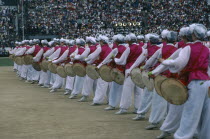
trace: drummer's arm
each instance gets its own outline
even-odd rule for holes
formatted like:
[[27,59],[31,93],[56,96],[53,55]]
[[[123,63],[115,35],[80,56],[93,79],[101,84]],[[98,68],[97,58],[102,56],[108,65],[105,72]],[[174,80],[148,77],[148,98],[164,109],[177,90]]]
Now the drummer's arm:
[[43,57],[45,58],[53,54],[55,48],[54,47],[48,50],[46,50],[48,51],[44,53]]
[[35,62],[39,62],[44,52],[43,48],[42,48],[33,59]]
[[92,64],[97,58],[100,54],[102,50],[101,51],[101,47],[98,47],[93,53],[88,56],[89,57],[84,60],[89,64]]
[[75,58],[76,60],[80,60],[84,61],[84,60],[88,55],[90,52],[90,48],[87,47],[84,52],[80,55],[76,55]]
[[32,54],[35,50],[35,46],[34,46],[30,48],[26,51],[26,54]]
[[24,48],[20,48],[20,50],[18,50],[15,54],[15,56],[21,56],[25,53],[26,49],[25,46]]
[[71,62],[72,61],[73,63],[75,56],[76,55],[77,55],[79,51],[78,48],[70,55]]
[[96,67],[99,68],[104,65],[112,61],[112,57],[115,57],[117,55],[118,51],[118,49],[117,48],[113,49],[107,57]]
[[154,64],[155,66],[158,61],[159,56],[160,58],[161,53],[161,49],[157,50],[152,56],[153,57],[151,57],[147,60],[145,66],[144,64],[144,69],[147,69],[153,66]]
[[177,58],[173,60],[174,59],[169,59],[162,62],[163,65],[169,66],[169,70],[173,73],[176,73],[180,71],[187,65],[190,58],[191,50],[190,46],[187,46],[181,50],[178,57]]
[[61,51],[61,48],[57,49],[49,58],[49,61],[53,61],[53,60],[58,58]]
[[143,62],[144,62],[148,54],[148,50],[143,48],[141,49],[143,50],[141,54],[134,63],[128,70],[127,73],[130,73],[132,70]]
[[115,58],[114,60],[116,64],[121,65],[125,65],[130,52],[130,48],[128,46],[125,51],[123,53],[120,58]]
[[69,52],[69,49],[65,51],[58,59],[53,61],[52,63],[56,63],[54,64],[60,63],[66,60]]

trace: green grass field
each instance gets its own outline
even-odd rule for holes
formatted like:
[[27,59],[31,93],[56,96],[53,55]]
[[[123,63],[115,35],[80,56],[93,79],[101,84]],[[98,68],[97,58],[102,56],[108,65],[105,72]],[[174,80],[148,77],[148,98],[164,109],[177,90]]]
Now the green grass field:
[[0,66],[13,66],[13,61],[12,61],[7,57],[0,57]]

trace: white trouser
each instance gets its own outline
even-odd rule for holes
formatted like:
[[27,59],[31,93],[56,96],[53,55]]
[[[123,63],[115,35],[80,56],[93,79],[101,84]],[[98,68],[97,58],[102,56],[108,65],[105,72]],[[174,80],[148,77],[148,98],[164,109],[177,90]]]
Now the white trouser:
[[134,107],[136,111],[140,106],[140,102],[141,98],[142,89],[136,86],[132,81],[130,76],[126,78],[124,82],[122,93],[120,104],[120,108],[122,109],[126,109],[127,110],[132,104],[132,94],[134,91]]
[[17,70],[18,69],[18,65],[14,62],[14,68],[12,69]]
[[61,77],[57,74],[55,74],[55,81],[52,87],[53,89],[57,89],[61,88],[64,82],[64,78]]
[[209,139],[210,135],[210,95],[208,99],[206,100],[208,101],[205,101],[204,107],[202,112],[201,121],[201,126],[199,130],[199,139]]
[[110,90],[109,95],[109,105],[113,107],[117,107],[119,105],[121,98],[122,91],[123,87],[123,85],[120,85],[115,82],[113,82],[112,81]]
[[102,104],[104,101],[107,95],[107,91],[109,84],[109,83],[105,81],[100,78],[97,80],[97,84],[95,94],[93,101],[93,103],[95,103]]
[[161,122],[165,118],[167,110],[167,101],[156,93],[155,90],[155,88],[152,93],[153,93],[152,100],[152,106],[150,115],[149,120],[149,122],[153,124],[157,124]]
[[83,86],[82,95],[85,96],[91,96],[89,95],[93,92],[95,92],[96,88],[96,84],[97,80],[95,80],[91,79],[88,75],[86,75],[85,80]]
[[161,130],[166,132],[173,133],[179,128],[181,118],[184,105],[175,105],[168,103],[168,109],[169,109],[166,117],[160,129]]
[[44,82],[44,86],[49,86],[50,84],[51,76],[52,76],[50,71],[48,69],[47,74],[47,76],[45,81]]
[[33,69],[32,65],[26,65],[28,66],[27,79],[28,81],[32,81],[33,73],[34,70]]
[[26,79],[27,77],[27,68],[29,68],[25,65],[22,65],[21,73],[21,77]]
[[66,79],[66,84],[65,89],[71,90],[72,91],[74,87],[74,81],[75,77],[67,76]]
[[188,99],[184,105],[180,125],[177,131],[175,132],[174,137],[176,139],[189,139],[193,138],[193,134],[194,135],[199,123],[201,116],[202,111],[204,107],[204,105],[208,99],[207,93],[208,91],[208,86],[209,88],[208,82],[203,83],[203,81],[201,80],[192,80],[188,86],[189,91],[188,92],[189,95]]
[[45,81],[48,79],[48,75],[47,72],[41,71],[40,70],[40,75],[39,84],[40,84],[44,85]]
[[147,91],[149,90],[145,87],[143,91],[140,103],[140,107],[138,109],[137,113],[143,115],[145,115],[149,110],[152,104],[152,100],[153,92]]
[[38,81],[40,76],[40,71],[36,71],[33,67],[32,72],[32,80],[34,81]]
[[77,76],[75,78],[74,87],[72,93],[73,95],[77,95],[81,93],[83,88],[83,85],[85,77],[81,77]]
[[56,74],[52,73],[49,71],[51,73],[50,84],[50,85],[54,86],[53,85],[56,79]]
[[18,69],[17,73],[20,77],[21,73],[22,65],[18,65]]

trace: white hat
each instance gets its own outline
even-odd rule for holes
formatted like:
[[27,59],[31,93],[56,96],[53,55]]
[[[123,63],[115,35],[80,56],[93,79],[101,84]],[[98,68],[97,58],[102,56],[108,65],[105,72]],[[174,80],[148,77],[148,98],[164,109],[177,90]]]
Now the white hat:
[[203,24],[192,24],[191,26],[190,24],[190,29],[198,39],[204,39],[206,37],[207,29]]
[[60,41],[62,43],[66,42],[65,41],[65,39],[61,38]]
[[154,43],[158,43],[160,39],[159,35],[155,33],[151,33],[149,36],[149,38],[150,42],[154,44]]
[[145,36],[145,41],[148,42],[150,37],[151,33],[147,34]]
[[169,31],[166,36],[166,37],[169,42],[173,42],[177,41],[177,32],[173,31]]
[[138,35],[137,38],[139,40],[143,40],[144,38],[144,36],[142,35]]
[[170,31],[166,29],[162,31],[161,34],[161,38],[165,39],[167,37],[167,33]]
[[207,32],[207,37],[210,37],[210,31]]
[[41,43],[44,44],[48,44],[48,41],[46,40],[42,40]]
[[101,35],[99,36],[99,40],[105,42],[105,43],[109,43],[109,38],[107,36]]
[[75,40],[70,40],[69,43],[71,45],[75,45]]
[[93,37],[86,37],[86,42],[89,42],[93,44],[96,44],[96,39]]

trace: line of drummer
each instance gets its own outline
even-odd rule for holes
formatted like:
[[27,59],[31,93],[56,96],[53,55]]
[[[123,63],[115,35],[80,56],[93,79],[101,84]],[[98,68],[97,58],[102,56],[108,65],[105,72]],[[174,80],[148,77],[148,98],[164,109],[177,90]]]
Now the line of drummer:
[[[112,42],[106,35],[101,35],[96,38],[92,37],[86,37],[86,40],[79,38],[75,40],[61,39],[54,39],[49,42],[45,40],[40,41],[36,39],[28,41],[16,42],[16,48],[10,51],[10,57],[14,62],[14,69],[21,80],[25,80],[25,82],[36,83],[42,87],[49,88],[51,93],[55,92],[59,89],[64,87],[66,91],[63,95],[70,95],[69,99],[77,99],[81,93],[82,97],[77,101],[82,102],[86,102],[90,100],[90,95],[94,96],[91,106],[95,106],[108,103],[108,107],[105,108],[106,111],[113,110],[120,108],[115,114],[119,115],[127,113],[132,104],[132,100],[134,100],[134,112],[138,115],[132,120],[144,120],[150,108],[149,124],[145,129],[150,130],[159,128],[163,132],[156,138],[166,138],[174,133],[174,138],[186,139],[194,137],[205,139],[209,136],[207,130],[210,125],[210,120],[206,117],[210,116],[208,92],[209,84],[208,66],[209,50],[209,41],[203,41],[207,34],[208,38],[210,34],[202,24],[193,24],[188,27],[181,27],[179,34],[181,41],[177,43],[177,32],[167,30],[163,30],[160,36],[156,33],[151,33],[144,36],[142,35],[137,36],[132,33],[125,36],[121,34],[112,36]],[[159,42],[161,37],[162,43]]]

